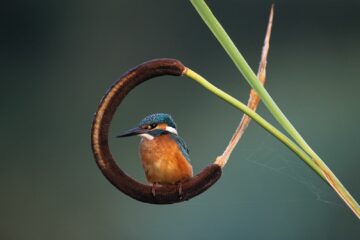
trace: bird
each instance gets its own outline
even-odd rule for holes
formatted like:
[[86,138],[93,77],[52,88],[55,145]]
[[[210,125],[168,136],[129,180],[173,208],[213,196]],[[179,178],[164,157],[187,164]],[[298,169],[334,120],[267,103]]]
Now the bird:
[[141,138],[139,145],[139,155],[145,174],[147,180],[152,186],[152,194],[156,196],[156,185],[172,185],[177,184],[179,195],[182,196],[182,183],[193,176],[193,169],[190,163],[189,150],[184,140],[178,135],[177,126],[170,114],[164,113],[155,113],[147,116],[140,121],[137,126],[116,137],[140,136]]

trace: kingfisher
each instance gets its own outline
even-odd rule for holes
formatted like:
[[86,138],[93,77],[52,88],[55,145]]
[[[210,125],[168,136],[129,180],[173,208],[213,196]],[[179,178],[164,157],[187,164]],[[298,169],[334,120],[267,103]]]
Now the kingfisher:
[[133,128],[116,137],[127,137],[137,135],[141,137],[139,148],[139,154],[147,181],[152,185],[152,193],[155,197],[155,187],[158,185],[167,185],[178,184],[179,196],[182,192],[182,187],[181,183],[193,176],[193,170],[190,163],[189,150],[183,139],[178,135],[177,126],[171,115],[164,113],[156,113],[147,116],[140,121],[137,127]]

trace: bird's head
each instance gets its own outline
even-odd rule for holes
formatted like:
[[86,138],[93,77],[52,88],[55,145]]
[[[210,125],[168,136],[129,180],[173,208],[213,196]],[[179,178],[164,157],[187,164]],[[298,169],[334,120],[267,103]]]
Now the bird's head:
[[116,137],[125,137],[138,135],[147,139],[151,140],[155,137],[168,133],[177,134],[176,124],[175,123],[173,119],[169,114],[163,113],[156,113],[147,116],[140,121],[137,127],[133,128],[118,136]]

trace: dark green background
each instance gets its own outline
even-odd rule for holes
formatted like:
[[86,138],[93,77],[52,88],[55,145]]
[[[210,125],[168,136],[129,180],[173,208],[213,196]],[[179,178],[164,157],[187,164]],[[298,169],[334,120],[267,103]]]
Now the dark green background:
[[[101,174],[94,161],[90,147],[90,128],[93,114],[100,99],[112,82],[128,69],[149,59],[161,57],[177,58],[215,84],[243,101],[247,99],[249,87],[197,14],[188,1],[111,0],[97,1],[15,1],[2,1],[0,9],[1,149],[0,188],[0,239],[262,239],[360,239],[360,223],[329,187],[284,146],[258,126],[252,124],[229,161],[219,182],[206,192],[188,202],[166,206],[157,206],[140,203],[117,191]],[[359,100],[360,26],[360,2],[356,0],[336,1],[276,1],[276,12],[269,59],[267,88],[289,118],[312,146],[344,183],[356,199],[360,201],[360,140],[358,125],[360,118]],[[223,151],[242,114],[187,78],[168,77],[144,83],[129,95],[117,113],[111,129],[111,145],[113,153],[125,171],[144,182],[143,172],[137,156],[138,138],[114,139],[115,135],[133,126],[145,115],[155,112],[170,112],[177,122],[180,134],[188,143],[195,172],[199,171]],[[260,54],[271,1],[208,0],[209,4],[252,67],[256,69]],[[261,105],[259,112],[274,123],[265,108]]]

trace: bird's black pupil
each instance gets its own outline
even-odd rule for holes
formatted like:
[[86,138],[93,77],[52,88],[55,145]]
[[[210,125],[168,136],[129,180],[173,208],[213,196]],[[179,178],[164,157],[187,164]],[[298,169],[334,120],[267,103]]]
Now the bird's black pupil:
[[150,125],[152,129],[153,128],[154,128],[158,125],[156,124],[152,124]]

